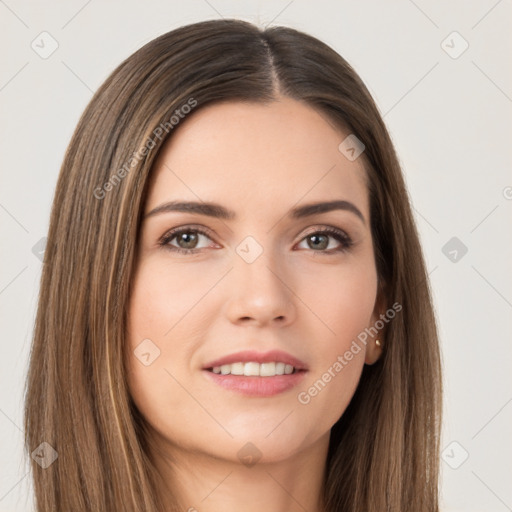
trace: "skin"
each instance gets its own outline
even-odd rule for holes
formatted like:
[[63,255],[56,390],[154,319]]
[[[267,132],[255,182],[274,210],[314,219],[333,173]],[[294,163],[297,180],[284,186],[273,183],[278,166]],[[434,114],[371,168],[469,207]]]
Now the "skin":
[[[306,405],[298,401],[299,392],[306,390],[328,370],[366,327],[372,326],[382,312],[377,300],[377,276],[370,226],[369,203],[362,158],[350,162],[337,148],[348,134],[337,129],[310,106],[282,96],[270,105],[236,102],[208,106],[185,118],[165,145],[153,169],[144,214],[171,200],[213,201],[236,212],[236,220],[225,220],[183,212],[169,212],[152,215],[143,220],[129,309],[127,375],[132,398],[151,429],[152,456],[165,484],[178,497],[182,510],[217,511],[322,511],[321,493],[330,429],[343,413],[355,392],[364,364],[374,364],[382,352],[371,338],[358,354]],[[263,352],[280,348],[305,362],[310,369],[299,386],[272,397],[248,397],[223,388],[206,379],[202,367],[211,360],[245,349]],[[209,227],[213,236],[198,235],[195,254],[181,254],[159,245],[159,239],[174,227]],[[351,211],[337,210],[300,219],[287,218],[288,211],[299,204],[337,199],[350,201],[363,213],[364,222]],[[344,231],[354,243],[347,251],[332,251],[343,244],[330,235],[315,245],[311,235],[329,226]],[[160,355],[147,367],[133,354],[143,339],[150,339],[160,350]],[[250,264],[235,251],[247,236],[253,237],[264,252]],[[262,455],[254,466],[243,465],[237,452],[250,441]],[[191,248],[190,240],[176,235],[167,246]]]

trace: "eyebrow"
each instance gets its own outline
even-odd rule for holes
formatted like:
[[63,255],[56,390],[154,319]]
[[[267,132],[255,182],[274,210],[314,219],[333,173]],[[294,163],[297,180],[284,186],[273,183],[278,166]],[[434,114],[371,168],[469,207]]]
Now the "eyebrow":
[[[236,219],[236,213],[217,203],[207,202],[185,201],[170,201],[160,205],[144,215],[143,219],[162,213],[173,212],[183,212],[212,217],[227,220],[232,220]],[[291,209],[288,214],[289,218],[299,219],[336,210],[342,210],[350,212],[356,215],[366,225],[365,218],[359,209],[351,202],[344,200],[334,200],[332,201],[311,203]]]

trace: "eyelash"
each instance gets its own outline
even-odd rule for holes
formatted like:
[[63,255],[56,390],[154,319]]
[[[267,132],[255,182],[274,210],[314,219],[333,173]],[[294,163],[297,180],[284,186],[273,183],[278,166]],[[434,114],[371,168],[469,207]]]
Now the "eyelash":
[[[173,252],[184,254],[194,254],[198,253],[203,249],[185,249],[168,244],[177,236],[184,233],[196,233],[204,235],[211,239],[211,232],[205,228],[185,226],[187,227],[177,228],[168,232],[162,236],[158,243],[162,247]],[[347,252],[353,245],[352,239],[345,233],[338,229],[326,226],[306,234],[300,241],[301,242],[308,237],[314,235],[328,235],[336,239],[341,245],[337,248],[329,250],[321,250],[317,251],[311,250],[313,252],[328,255],[340,252]]]

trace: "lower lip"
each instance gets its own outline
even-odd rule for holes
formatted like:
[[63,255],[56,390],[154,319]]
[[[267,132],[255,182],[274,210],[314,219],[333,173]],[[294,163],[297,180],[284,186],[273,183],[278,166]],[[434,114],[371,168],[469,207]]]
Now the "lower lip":
[[263,396],[273,396],[291,389],[297,385],[304,377],[307,371],[300,371],[286,375],[277,375],[272,377],[268,377],[228,375],[217,374],[207,370],[203,370],[212,381],[226,389],[234,391],[244,395],[265,397]]

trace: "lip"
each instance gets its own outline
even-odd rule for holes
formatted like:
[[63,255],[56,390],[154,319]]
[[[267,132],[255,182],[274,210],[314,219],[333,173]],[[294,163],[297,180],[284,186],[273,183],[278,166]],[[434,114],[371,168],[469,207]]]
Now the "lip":
[[[278,350],[273,350],[265,353],[253,351],[243,351],[231,354],[207,363],[203,368],[203,374],[212,382],[226,389],[248,396],[253,396],[266,397],[273,396],[291,389],[300,383],[309,369],[304,362],[285,352]],[[270,377],[227,375],[217,374],[210,371],[213,367],[240,362],[244,363],[251,362],[263,363],[272,362],[280,362],[294,366],[296,371],[291,374],[277,375]]]
[[289,390],[298,385],[306,375],[307,371],[302,370],[292,374],[286,375],[278,375],[271,377],[263,377],[253,376],[247,377],[235,375],[228,375],[216,374],[207,370],[203,370],[203,374],[211,381],[225,389],[249,396],[270,397]]
[[[231,364],[239,362],[255,362],[259,363],[276,362],[282,362],[293,366],[298,370],[308,370],[307,365],[297,358],[283,351],[277,350],[274,350],[263,353],[254,351],[242,351],[228,355],[210,362],[203,366],[203,370],[207,370],[217,366],[221,366],[227,364]],[[273,377],[266,377],[265,378],[270,379]]]

